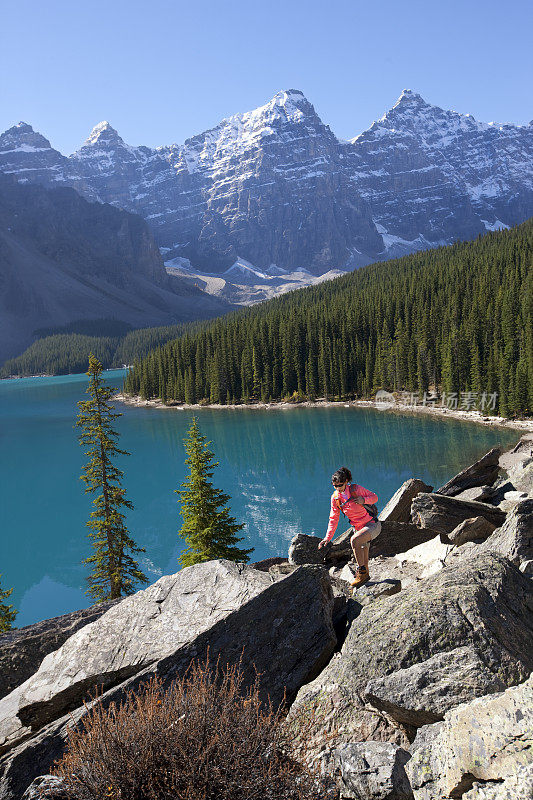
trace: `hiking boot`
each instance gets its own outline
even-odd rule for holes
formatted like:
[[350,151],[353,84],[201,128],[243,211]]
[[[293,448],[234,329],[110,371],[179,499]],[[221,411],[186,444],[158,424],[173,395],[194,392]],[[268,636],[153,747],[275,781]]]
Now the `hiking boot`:
[[369,579],[369,574],[368,570],[364,567],[359,567],[358,569],[356,578],[350,584],[351,587],[356,588],[367,582]]

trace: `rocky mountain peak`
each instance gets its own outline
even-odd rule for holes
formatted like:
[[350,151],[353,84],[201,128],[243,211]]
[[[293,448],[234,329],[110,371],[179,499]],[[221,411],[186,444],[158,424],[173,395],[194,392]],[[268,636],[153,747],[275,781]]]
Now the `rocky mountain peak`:
[[92,130],[89,136],[85,141],[83,147],[95,145],[103,146],[118,145],[124,146],[124,142],[115,129],[111,126],[109,122],[104,120],[95,126]]
[[0,137],[0,147],[2,151],[13,150],[25,150],[29,152],[35,150],[51,149],[51,145],[48,139],[32,128],[28,123],[21,121],[16,125],[6,130]]
[[293,89],[288,89],[277,92],[269,102],[246,114],[242,115],[243,119],[276,119],[281,120],[285,119],[289,122],[300,122],[306,117],[316,117],[316,113],[313,106],[307,99],[301,90]]

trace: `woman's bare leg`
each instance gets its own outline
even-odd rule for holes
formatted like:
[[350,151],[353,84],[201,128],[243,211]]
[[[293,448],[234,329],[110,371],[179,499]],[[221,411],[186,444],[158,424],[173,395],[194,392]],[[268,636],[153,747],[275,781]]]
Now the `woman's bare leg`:
[[369,556],[368,553],[369,548],[365,546],[370,540],[371,535],[365,527],[353,534],[350,541],[357,563],[359,567],[366,567],[368,570],[368,560]]

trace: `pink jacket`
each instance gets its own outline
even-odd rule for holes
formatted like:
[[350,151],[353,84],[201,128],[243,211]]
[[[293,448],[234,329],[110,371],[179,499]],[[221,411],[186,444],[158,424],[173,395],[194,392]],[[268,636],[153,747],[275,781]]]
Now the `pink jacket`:
[[[343,505],[342,510],[355,530],[359,530],[369,522],[373,521],[371,516],[363,506],[351,499]],[[327,532],[325,537],[328,542],[332,539],[337,528],[340,512],[337,501],[340,494],[336,489],[331,496],[331,507]],[[351,493],[352,497],[358,495],[363,497],[366,504],[373,504],[378,502],[378,495],[355,483],[350,485]]]

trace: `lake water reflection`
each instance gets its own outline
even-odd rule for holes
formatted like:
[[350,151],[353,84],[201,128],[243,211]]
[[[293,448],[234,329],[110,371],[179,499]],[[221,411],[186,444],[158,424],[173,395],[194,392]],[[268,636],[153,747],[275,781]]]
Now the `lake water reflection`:
[[[351,469],[355,481],[378,493],[380,510],[404,479],[415,476],[436,487],[496,444],[506,447],[519,440],[519,432],[500,428],[487,428],[467,422],[339,405],[331,408],[251,409],[201,409],[198,413],[201,430],[207,436],[220,464],[213,479],[216,485],[232,496],[231,513],[245,525],[243,546],[254,546],[253,560],[286,553],[291,538],[298,531],[323,536],[328,522],[331,472],[344,464]],[[86,375],[0,381],[1,503],[0,569],[3,587],[15,587],[11,600],[18,609],[17,627],[91,604],[84,594],[86,569],[80,562],[91,552],[85,524],[91,510],[91,495],[85,495],[80,475],[85,461],[75,427],[78,400],[85,397]],[[176,490],[186,475],[183,440],[190,423],[192,412],[119,406],[124,415],[116,423],[121,435],[120,446],[133,454],[120,460],[128,496],[136,506],[126,519],[134,540],[147,549],[140,559],[150,581],[177,570],[177,557],[183,546],[177,535],[181,526]],[[123,372],[104,373],[109,384],[120,388]]]

